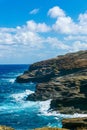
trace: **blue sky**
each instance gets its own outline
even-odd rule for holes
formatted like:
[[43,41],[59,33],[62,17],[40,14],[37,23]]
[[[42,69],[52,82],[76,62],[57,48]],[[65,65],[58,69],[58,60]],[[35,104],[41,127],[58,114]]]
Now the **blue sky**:
[[78,51],[87,49],[87,1],[85,0],[34,0],[0,0],[0,64],[20,64],[24,63],[29,64],[38,61],[46,59],[70,52]]

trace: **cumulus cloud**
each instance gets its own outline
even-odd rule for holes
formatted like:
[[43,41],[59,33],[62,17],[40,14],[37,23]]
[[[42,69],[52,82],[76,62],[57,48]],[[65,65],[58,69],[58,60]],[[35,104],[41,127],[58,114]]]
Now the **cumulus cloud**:
[[[84,13],[80,13],[78,16],[77,20],[76,21],[78,22],[76,22],[69,16],[67,16],[64,10],[57,6],[54,7],[50,9],[49,8],[48,15],[52,18],[56,18],[56,20],[54,24],[52,25],[52,29],[59,34],[63,36],[64,34],[64,39],[60,40],[62,41],[61,44],[60,43],[59,45],[57,40],[55,41],[54,39],[54,43],[58,44],[57,45],[56,47],[60,45],[61,45],[60,48],[62,48],[63,50],[63,48],[68,50],[69,51],[75,51],[87,49],[87,26],[86,28],[87,24],[87,11]],[[52,39],[51,40],[52,42]]]
[[30,14],[34,14],[34,15],[38,13],[39,12],[39,8],[36,8],[32,10],[28,13]]
[[31,20],[29,21],[28,22],[27,20],[26,25],[20,26],[15,27],[17,28],[10,28],[12,29],[8,28],[1,28],[0,31],[0,43],[3,44],[14,44],[12,45],[17,44],[24,44],[24,45],[28,44],[32,46],[41,46],[35,43],[38,43],[36,42],[40,43],[42,42],[42,38],[39,33],[45,33],[49,31],[50,31],[50,27],[48,26],[44,23],[36,23],[35,21]]
[[27,22],[27,27],[30,31],[41,32],[48,32],[52,29],[44,23],[38,23],[38,25],[35,21],[31,20]]
[[84,14],[80,14],[78,18],[79,22],[80,20],[80,25],[86,25],[87,23],[87,10]]
[[74,22],[74,20],[69,16],[67,16],[65,12],[60,7],[56,6],[52,8],[48,11],[48,15],[52,17],[52,18],[56,18],[56,21],[53,26],[53,30],[54,30],[59,33],[66,34],[87,34],[87,28],[86,30],[87,20],[87,12],[86,12],[83,14],[79,14],[77,21],[78,22]]
[[87,48],[87,43],[86,43],[79,41],[75,41],[70,48],[71,51],[73,51],[86,50]]
[[70,35],[65,37],[64,36],[64,40],[68,42],[68,41],[72,42],[70,41],[76,41],[87,42],[87,36],[85,35]]
[[70,47],[62,42],[64,41],[60,41],[58,38],[54,37],[49,37],[46,39],[47,43],[51,44],[52,48],[60,49],[64,50],[68,50],[69,48]]
[[27,55],[28,55],[35,58],[31,60],[34,62],[37,56],[40,61],[40,56],[41,54],[43,58],[47,56],[47,58],[50,57],[60,54],[57,52],[65,52],[82,50],[87,49],[87,26],[86,28],[87,22],[87,12],[83,13],[84,14],[80,13],[78,16],[77,22],[74,21],[71,17],[66,15],[65,11],[60,8],[61,7],[56,6],[50,9],[49,8],[48,14],[51,18],[55,18],[55,20],[54,24],[50,25],[48,25],[43,21],[42,23],[38,23],[33,20],[31,20],[27,21],[25,25],[14,27],[16,28],[5,28],[7,27],[0,28],[0,57],[5,58],[3,57],[7,57],[9,59],[8,57],[14,57],[15,61],[19,56],[19,60],[21,58],[27,57]]
[[[27,55],[31,56],[32,57],[37,57],[44,52],[44,57],[51,57],[53,53],[54,54],[56,55],[55,49],[58,50],[58,49],[65,50],[63,49],[68,50],[67,45],[66,45],[59,40],[58,38],[49,36],[48,34],[50,33],[51,29],[46,23],[36,23],[35,21],[31,20],[29,21],[27,21],[25,25],[19,26],[18,26],[15,28],[0,28],[0,57],[10,59],[8,58],[13,57],[14,61],[16,61],[16,58],[19,59],[22,57],[22,58],[27,57]],[[50,51],[51,50],[53,50],[49,53],[46,53]],[[47,34],[48,36],[45,35]]]
[[77,33],[77,29],[78,27],[73,21],[70,17],[59,17],[56,22],[53,26],[53,29],[58,32],[61,33],[66,34],[70,34],[70,33],[74,34]]
[[60,17],[64,17],[65,15],[65,13],[60,7],[56,6],[54,7],[50,9],[49,8],[48,14],[50,17],[55,18]]

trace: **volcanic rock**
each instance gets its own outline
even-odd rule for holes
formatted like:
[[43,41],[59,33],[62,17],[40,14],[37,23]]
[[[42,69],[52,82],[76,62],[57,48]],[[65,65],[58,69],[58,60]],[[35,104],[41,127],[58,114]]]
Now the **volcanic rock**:
[[75,130],[87,130],[87,117],[83,117],[85,118],[77,118],[67,119],[63,119],[62,124],[63,122],[63,128],[66,128],[72,130],[70,129]]
[[30,66],[28,71],[24,72],[24,74],[20,76],[17,77],[16,81],[20,83],[31,82],[35,82],[37,83],[35,93],[32,94],[27,97],[27,100],[36,101],[42,101],[50,99],[52,99],[50,107],[51,109],[60,111],[62,113],[76,113],[74,112],[83,113],[87,113],[87,50],[85,51],[81,51],[74,53],[69,53],[65,55],[56,57],[56,58],[51,59],[35,63]]

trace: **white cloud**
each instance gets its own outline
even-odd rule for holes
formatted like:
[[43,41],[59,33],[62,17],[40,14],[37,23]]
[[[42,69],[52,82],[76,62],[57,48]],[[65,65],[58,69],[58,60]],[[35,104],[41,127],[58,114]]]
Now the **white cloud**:
[[87,24],[87,12],[86,12],[83,14],[79,14],[78,19],[77,20],[79,21],[75,22],[74,21],[71,17],[66,15],[64,11],[65,10],[63,10],[57,6],[56,6],[52,8],[48,11],[48,16],[49,14],[52,18],[56,18],[57,19],[53,26],[53,30],[54,30],[59,33],[64,34],[86,34],[87,36],[87,28],[86,30],[87,26],[86,28]]
[[0,28],[0,44],[4,44],[8,45],[6,44],[11,45],[9,44],[13,45],[11,44],[15,45],[13,44],[25,45],[36,46],[34,47],[39,46],[41,45],[37,45],[41,43],[43,38],[41,37],[39,33],[44,33],[50,31],[50,27],[48,26],[44,23],[36,23],[35,21],[31,20],[32,21],[28,21],[27,20],[26,25],[20,26],[15,27],[17,28],[10,28],[12,29],[8,28]]
[[65,16],[65,13],[60,7],[56,6],[52,8],[48,11],[48,15],[52,17],[53,18],[61,17]]
[[78,18],[79,22],[80,20],[80,25],[86,25],[87,23],[87,12],[83,13],[85,14],[80,14]]
[[71,51],[73,51],[86,50],[87,48],[87,43],[86,43],[79,41],[75,41],[70,48]]
[[65,50],[68,50],[69,48],[69,46],[63,43],[64,42],[57,39],[59,38],[53,37],[49,37],[46,39],[48,44],[49,42],[52,47],[53,48]]
[[78,18],[76,23],[71,17],[66,15],[64,11],[60,8],[56,6],[55,6],[48,11],[48,15],[53,18],[56,18],[54,24],[48,26],[45,22],[40,23],[36,23],[34,20],[30,20],[26,22],[27,23],[21,26],[18,26],[14,28],[9,28],[3,27],[5,28],[0,28],[0,57],[5,58],[6,56],[8,60],[10,56],[11,57],[15,59],[16,62],[16,58],[22,59],[28,55],[30,58],[30,56],[35,58],[31,60],[34,61],[35,61],[37,56],[39,60],[41,54],[46,60],[46,55],[48,59],[48,57],[51,57],[57,55],[62,51],[63,53],[65,52],[82,50],[87,49],[87,26],[86,28],[87,22],[87,13],[86,11],[83,15],[82,13],[78,15]]
[[[5,58],[9,60],[10,58],[14,59],[13,63],[14,62],[18,59],[19,59],[18,61],[22,58],[27,57],[28,60],[27,54],[28,55],[32,57],[38,57],[40,54],[44,54],[43,58],[48,57],[50,57],[55,54],[56,55],[55,49],[58,50],[58,49],[63,50],[67,50],[67,45],[63,44],[62,41],[58,40],[58,38],[54,37],[46,36],[47,32],[49,32],[51,30],[49,26],[48,26],[44,23],[36,23],[35,21],[31,20],[27,22],[26,23],[26,24],[22,26],[18,26],[15,28],[0,28],[0,57]],[[46,53],[50,51],[51,50],[53,51],[49,53]],[[40,58],[39,56],[38,60]],[[36,58],[34,58],[35,61]],[[44,35],[45,32],[45,37]],[[28,62],[27,60],[26,62]],[[32,60],[33,62],[33,59]]]
[[29,31],[40,32],[48,32],[52,29],[44,23],[38,23],[38,25],[35,21],[31,20],[27,22],[27,29],[31,30]]
[[57,18],[56,22],[53,26],[53,29],[59,33],[68,34],[72,34],[70,33],[74,34],[77,33],[77,29],[78,27],[73,21],[70,17],[60,17],[58,18]]
[[71,41],[69,42],[73,41],[76,41],[87,42],[87,36],[85,35],[71,35],[64,37],[64,40],[68,41],[66,42]]
[[37,14],[39,12],[39,8],[37,8],[32,10],[28,13],[31,14]]
[[14,43],[14,40],[11,34],[9,33],[7,33],[3,32],[5,33],[0,33],[0,43],[9,44],[9,45]]
[[80,14],[78,18],[79,22],[78,24],[79,28],[79,32],[82,34],[87,34],[87,12],[83,13],[85,14]]

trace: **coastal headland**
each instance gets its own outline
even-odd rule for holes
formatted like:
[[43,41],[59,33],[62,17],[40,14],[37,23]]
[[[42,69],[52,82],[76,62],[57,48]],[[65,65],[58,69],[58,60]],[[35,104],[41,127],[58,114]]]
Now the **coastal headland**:
[[[65,114],[75,114],[73,113],[87,114],[87,50],[83,51],[81,51],[73,53],[69,53],[64,55],[58,56],[54,58],[39,62],[35,63],[31,65],[30,66],[28,70],[24,72],[25,73],[17,77],[16,82],[21,83],[35,82],[36,84],[36,88],[35,93],[28,95],[28,98],[27,96],[26,100],[35,101],[44,101],[50,99],[51,99],[50,110],[59,112]],[[87,130],[87,117],[83,118],[79,118],[67,119],[63,119],[62,124],[63,122],[63,130],[67,129],[68,130]],[[39,129],[35,129],[38,130],[53,130],[53,128],[41,128]],[[59,128],[54,128],[54,130],[59,130]]]
[[61,113],[68,114],[78,113],[83,114],[83,113],[87,114],[87,50],[85,51],[81,51],[74,53],[69,53],[64,55],[58,56],[52,59],[50,59],[32,64],[27,71],[24,72],[24,74],[17,77],[16,82],[22,83],[31,82],[35,82],[36,84],[36,88],[35,93],[32,94],[27,97],[26,100],[37,101],[42,101],[46,100],[51,99],[50,109],[58,111]]

